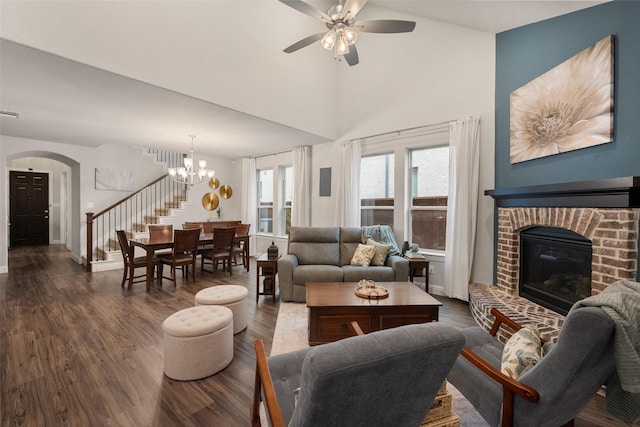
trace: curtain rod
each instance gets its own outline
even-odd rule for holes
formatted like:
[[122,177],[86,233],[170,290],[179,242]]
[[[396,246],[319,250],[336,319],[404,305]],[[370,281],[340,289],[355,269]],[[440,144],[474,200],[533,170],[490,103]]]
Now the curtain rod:
[[274,152],[261,155],[257,156],[247,156],[247,158],[254,158],[254,159],[271,156],[275,156],[281,154],[292,152],[297,148],[304,147],[311,147],[311,145],[305,145],[303,146],[297,146],[290,149],[277,152]]
[[351,141],[358,141],[358,140],[362,141],[366,140],[380,137],[389,136],[396,134],[400,136],[405,132],[413,131],[417,130],[433,128],[441,126],[450,123],[454,120],[448,120],[450,121],[445,121],[437,123],[426,125],[419,126],[392,131],[371,135],[365,137],[355,138],[351,139]]

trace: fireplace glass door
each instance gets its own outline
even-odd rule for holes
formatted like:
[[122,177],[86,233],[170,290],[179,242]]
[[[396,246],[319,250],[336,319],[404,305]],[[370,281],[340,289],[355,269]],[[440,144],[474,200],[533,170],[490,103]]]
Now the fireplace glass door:
[[592,246],[591,241],[578,234],[566,229],[549,227],[534,227],[520,232],[520,295],[540,305],[562,314],[566,314],[575,302],[591,295],[591,278]]

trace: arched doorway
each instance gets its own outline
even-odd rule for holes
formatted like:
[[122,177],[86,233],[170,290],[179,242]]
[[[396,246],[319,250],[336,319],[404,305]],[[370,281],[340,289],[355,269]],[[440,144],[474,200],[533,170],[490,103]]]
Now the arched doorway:
[[[81,243],[80,186],[80,163],[66,156],[56,153],[44,151],[25,151],[7,155],[5,163],[5,175],[8,179],[10,171],[15,170],[29,171],[30,169],[37,172],[48,171],[53,178],[49,186],[49,194],[54,196],[49,200],[51,219],[51,230],[49,235],[51,243],[63,243],[71,252],[72,256],[76,262],[81,263]],[[8,208],[11,204],[9,191],[7,191],[4,202]],[[7,237],[3,246],[8,248],[9,244],[8,235],[12,229],[8,227]]]

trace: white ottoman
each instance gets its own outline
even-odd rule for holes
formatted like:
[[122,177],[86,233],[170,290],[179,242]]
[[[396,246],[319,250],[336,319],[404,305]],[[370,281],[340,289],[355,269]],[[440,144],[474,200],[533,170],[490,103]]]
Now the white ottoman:
[[225,368],[231,361],[233,357],[233,314],[230,309],[222,306],[198,306],[181,310],[171,315],[163,322],[164,348],[164,374],[175,380],[194,380],[210,376]]
[[247,305],[248,289],[242,286],[236,285],[220,285],[203,289],[195,295],[195,306],[210,305],[216,305],[228,307],[233,313],[234,324],[233,333],[236,334],[243,330],[247,327]]

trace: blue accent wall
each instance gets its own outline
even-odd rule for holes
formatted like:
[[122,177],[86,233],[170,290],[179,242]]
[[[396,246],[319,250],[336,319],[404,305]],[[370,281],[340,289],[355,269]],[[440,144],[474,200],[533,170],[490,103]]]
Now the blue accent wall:
[[[495,188],[503,188],[628,176],[640,176],[640,1],[613,1],[576,12],[496,34],[496,123]],[[514,164],[510,164],[509,155],[510,148],[509,97],[511,92],[575,55],[608,35],[614,35],[614,141],[609,143]]]

